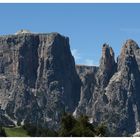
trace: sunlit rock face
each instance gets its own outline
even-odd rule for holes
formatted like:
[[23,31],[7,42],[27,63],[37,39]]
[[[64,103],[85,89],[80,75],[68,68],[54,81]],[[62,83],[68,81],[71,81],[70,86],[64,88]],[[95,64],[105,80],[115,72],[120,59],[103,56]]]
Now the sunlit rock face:
[[134,133],[139,130],[139,108],[140,104],[139,99],[139,95],[140,87],[139,89],[140,78],[140,74],[138,64],[136,59],[137,55],[136,53],[139,48],[137,44],[132,40],[127,40],[125,44],[123,45],[120,56],[118,58],[117,68],[117,72],[112,76],[106,89],[105,95],[106,95],[108,100],[108,104],[106,106],[106,110],[107,110],[105,114],[104,120],[106,120],[110,126],[111,130],[117,135],[129,135]]
[[76,65],[70,50],[69,39],[57,33],[41,34],[35,34],[25,30],[21,30],[14,35],[0,36],[0,125],[7,126],[16,126],[20,124],[29,123],[36,125],[40,125],[58,130],[60,127],[60,121],[63,113],[66,112],[72,113],[76,117],[82,114],[89,116],[90,122],[93,123],[100,123],[104,122],[108,127],[112,136],[129,136],[140,131],[140,56],[140,49],[137,43],[130,39],[124,43],[120,54],[117,58],[117,63],[115,60],[115,55],[113,50],[107,43],[103,44],[101,57],[99,67],[92,66]]
[[97,77],[97,81],[100,86],[102,86],[102,88],[105,88],[107,85],[110,79],[116,70],[116,63],[114,57],[114,52],[112,48],[107,44],[103,44],[102,51],[102,56],[100,60],[99,71],[98,69]]
[[78,103],[80,96],[80,80],[76,72],[74,59],[70,52],[69,39],[57,33],[43,34],[33,34],[22,31],[16,35],[2,36],[0,38],[0,98],[1,118],[0,122],[4,125],[17,125],[17,122],[22,124],[26,122],[35,124],[40,123],[45,124],[49,123],[52,125],[60,121],[60,116],[64,111],[73,112]]
[[[82,90],[82,97],[79,103],[78,107],[74,113],[78,115],[81,114],[85,114],[89,116],[93,121],[98,123],[105,122],[109,128],[112,133],[111,136],[130,136],[135,132],[139,131],[140,127],[140,85],[139,87],[140,81],[140,58],[139,56],[140,50],[136,42],[130,39],[124,43],[122,48],[121,53],[116,62],[115,63],[114,57],[114,53],[112,49],[109,45],[105,44],[103,45],[102,54],[99,67],[97,71],[92,72],[92,75],[88,79],[92,78],[91,82],[87,84],[91,86],[87,89],[91,89],[89,97],[88,95],[89,100],[86,100],[87,90],[84,92]],[[82,80],[83,86],[82,84],[82,89],[88,87],[86,83]],[[81,79],[87,79],[87,74]]]

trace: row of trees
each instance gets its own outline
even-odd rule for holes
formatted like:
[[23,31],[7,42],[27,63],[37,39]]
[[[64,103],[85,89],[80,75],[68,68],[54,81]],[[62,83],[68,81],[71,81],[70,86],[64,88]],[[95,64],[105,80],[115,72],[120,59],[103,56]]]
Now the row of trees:
[[40,127],[38,127],[31,125],[27,124],[22,127],[29,133],[27,134],[33,137],[86,137],[103,136],[108,136],[107,126],[106,128],[106,126],[102,124],[97,126],[95,126],[89,123],[89,120],[87,116],[83,116],[83,115],[76,119],[70,114],[64,114],[63,118],[62,116],[61,125],[60,123],[61,127],[60,130],[56,132],[56,131]]
[[[52,130],[47,128],[42,128],[44,127],[29,124],[25,124],[23,127],[27,132],[29,136],[34,137],[87,137],[104,136],[109,136],[109,134],[106,126],[102,124],[100,125],[94,125],[89,123],[89,120],[87,116],[85,116],[81,115],[79,118],[75,118],[70,114],[65,113],[62,118],[60,126],[61,126],[59,130],[57,131]],[[4,128],[0,127],[0,136],[2,137],[6,137],[6,134]]]
[[107,127],[103,124],[97,126],[93,126],[95,125],[89,123],[89,118],[86,116],[81,115],[79,118],[75,119],[73,116],[69,114],[65,114],[62,118],[61,124],[61,128],[59,134],[59,136],[70,137],[86,137],[103,136],[107,136],[108,134]]
[[56,131],[46,128],[44,128],[40,126],[36,127],[38,126],[27,124],[26,123],[23,127],[23,130],[24,128],[27,132],[29,136],[34,137],[57,137],[58,135]]

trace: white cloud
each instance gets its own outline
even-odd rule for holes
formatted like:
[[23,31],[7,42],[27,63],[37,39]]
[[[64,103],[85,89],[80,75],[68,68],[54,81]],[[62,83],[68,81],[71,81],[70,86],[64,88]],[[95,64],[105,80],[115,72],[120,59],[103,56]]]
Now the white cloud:
[[[81,54],[78,49],[73,49],[71,50],[73,57],[74,55],[74,57],[76,64],[78,64],[90,66],[99,66],[98,62],[96,62],[92,59],[87,58],[85,59]],[[81,58],[81,56],[82,56],[82,57]]]
[[91,59],[86,59],[84,63],[85,65],[89,65],[90,66],[94,65],[94,61]]
[[94,61],[93,59],[85,59],[84,64],[88,66],[99,66],[99,63]]
[[79,51],[77,49],[73,49],[71,50],[73,57],[74,55],[75,61],[82,59],[81,58]]

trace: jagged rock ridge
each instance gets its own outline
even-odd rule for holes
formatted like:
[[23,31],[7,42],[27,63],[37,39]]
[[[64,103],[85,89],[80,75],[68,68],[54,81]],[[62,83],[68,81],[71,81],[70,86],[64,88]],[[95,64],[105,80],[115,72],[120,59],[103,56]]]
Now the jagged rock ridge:
[[[132,40],[127,40],[122,49],[117,63],[114,60],[114,54],[112,50],[109,46],[103,45],[103,50],[102,57],[101,59],[99,68],[95,76],[96,81],[94,86],[94,90],[92,90],[92,94],[90,98],[90,102],[87,103],[85,107],[82,105],[86,103],[80,103],[80,107],[76,110],[78,110],[77,114],[81,113],[80,109],[81,105],[85,110],[84,114],[86,114],[92,118],[92,121],[99,122],[104,122],[107,124],[111,131],[113,136],[129,136],[134,133],[140,130],[140,93],[139,95],[140,89],[140,85],[139,87],[140,79],[140,65],[139,56],[140,50],[136,42]],[[82,94],[87,94],[86,92]]]
[[69,39],[57,33],[43,34],[34,34],[30,32],[22,30],[15,35],[1,36],[0,39],[0,124],[4,126],[8,126],[20,124],[22,125],[27,122],[38,125],[38,123],[44,126],[52,127],[56,129],[60,128],[59,124],[61,117],[64,112],[71,112],[76,117],[81,114],[88,115],[91,123],[94,122],[98,123],[105,122],[108,126],[112,133],[112,136],[129,136],[140,130],[140,93],[139,95],[140,87],[139,85],[140,81],[140,49],[135,41],[131,40],[126,41],[122,48],[121,53],[116,62],[115,62],[113,49],[107,44],[103,44],[102,51],[102,55],[99,67],[89,66],[75,65],[74,59],[71,53],[69,43]]

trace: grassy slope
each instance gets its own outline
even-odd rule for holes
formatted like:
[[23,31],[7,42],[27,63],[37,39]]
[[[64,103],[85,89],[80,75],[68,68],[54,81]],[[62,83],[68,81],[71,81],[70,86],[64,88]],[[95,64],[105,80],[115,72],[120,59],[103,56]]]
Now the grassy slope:
[[7,137],[29,137],[29,134],[28,136],[26,130],[23,130],[25,129],[18,127],[20,128],[4,128],[6,133]]

